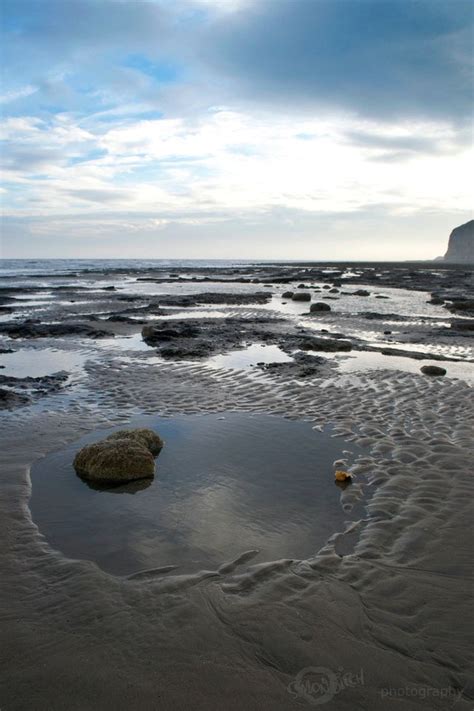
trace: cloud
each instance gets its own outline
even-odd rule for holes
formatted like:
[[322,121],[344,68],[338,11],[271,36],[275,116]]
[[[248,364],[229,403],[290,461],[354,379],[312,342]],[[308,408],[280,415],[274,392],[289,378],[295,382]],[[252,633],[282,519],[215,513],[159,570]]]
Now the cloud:
[[35,93],[39,88],[32,86],[27,86],[21,87],[15,90],[10,91],[0,96],[0,103],[5,104],[13,102],[18,99],[30,96]]
[[[181,219],[165,218],[158,222],[148,214],[132,216],[128,214],[103,215],[102,211],[78,217],[67,215],[55,219],[35,217],[18,217],[6,219],[4,227],[5,239],[4,257],[57,257],[152,258],[303,259],[384,260],[413,258],[425,259],[443,253],[452,224],[465,222],[466,212],[440,210],[393,215],[388,221],[385,207],[370,205],[351,214],[337,212],[313,215],[303,211],[278,208],[267,214],[251,213],[244,216],[235,215],[230,219],[221,215]],[[64,239],[68,235],[75,239]]]
[[84,201],[94,203],[123,203],[127,196],[127,192],[102,188],[92,189],[79,188],[81,189],[72,189],[64,191],[66,194]]
[[4,97],[13,97],[15,111],[35,106],[42,110],[80,111],[84,113],[115,111],[118,105],[140,103],[145,111],[159,110],[169,115],[202,113],[211,105],[270,107],[279,112],[343,112],[390,121],[418,117],[461,123],[472,114],[472,31],[474,8],[470,0],[351,0],[274,0],[267,2],[244,0],[177,0],[173,3],[157,0],[141,2],[134,0],[83,0],[72,5],[64,0],[4,0],[4,63],[9,66]]
[[229,17],[215,19],[208,29],[207,42],[202,42],[202,53],[217,73],[233,79],[237,91],[253,102],[297,105],[318,109],[344,109],[361,115],[393,120],[400,117],[427,116],[459,121],[472,114],[472,30],[474,7],[469,0],[457,0],[451,3],[440,0],[275,0],[246,6]]
[[[105,211],[128,210],[131,214],[147,211],[160,220],[165,214],[185,218],[194,212],[204,217],[218,209],[228,216],[258,212],[267,213],[279,206],[313,213],[353,212],[370,203],[391,205],[393,211],[411,202],[415,211],[441,205],[448,209],[458,209],[469,203],[469,156],[465,149],[460,158],[458,145],[450,149],[454,131],[442,124],[421,124],[413,127],[394,124],[379,125],[347,118],[327,119],[290,118],[261,112],[253,114],[222,109],[192,118],[130,120],[118,126],[89,125],[87,131],[77,125],[73,117],[61,114],[48,122],[29,119],[7,119],[4,124],[5,135],[9,135],[5,166],[11,181],[22,181],[24,188],[10,207],[5,199],[7,214],[24,214],[36,209],[54,216],[58,210],[80,214],[100,203]],[[408,173],[403,162],[407,156],[417,155]],[[456,172],[447,186],[445,176],[455,168]]]
[[358,225],[352,239],[362,238],[362,222],[376,249],[382,223],[400,225],[408,215],[421,234],[435,212],[444,221],[465,213],[470,204],[471,135],[465,125],[471,102],[469,82],[471,4],[462,0],[447,4],[438,0],[174,0],[84,0],[74,3],[62,0],[4,0],[3,58],[7,67],[0,127],[5,184],[2,195],[7,237],[14,245],[22,228],[26,239],[48,241],[48,235],[56,235],[58,249],[65,250],[60,233],[79,246],[82,241],[136,235],[152,243],[155,236],[193,254],[192,235],[211,252],[211,237],[220,255],[229,256],[233,238],[251,255],[267,256],[273,247],[272,235],[279,235],[281,257],[288,248],[312,250],[311,228],[340,237],[350,218]]

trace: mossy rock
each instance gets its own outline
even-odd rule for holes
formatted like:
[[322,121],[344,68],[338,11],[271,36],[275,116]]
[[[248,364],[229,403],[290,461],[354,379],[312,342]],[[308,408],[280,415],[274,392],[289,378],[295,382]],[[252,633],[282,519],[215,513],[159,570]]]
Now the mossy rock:
[[138,428],[133,430],[121,430],[101,441],[85,447],[78,452],[73,462],[76,472],[83,478],[91,481],[107,483],[123,483],[144,478],[153,478],[155,471],[155,464],[154,460],[163,447],[163,440],[152,430]]
[[163,447],[164,443],[160,436],[151,429],[143,428],[136,428],[132,430],[120,430],[110,435],[106,439],[108,441],[127,439],[143,445],[155,456],[157,456]]

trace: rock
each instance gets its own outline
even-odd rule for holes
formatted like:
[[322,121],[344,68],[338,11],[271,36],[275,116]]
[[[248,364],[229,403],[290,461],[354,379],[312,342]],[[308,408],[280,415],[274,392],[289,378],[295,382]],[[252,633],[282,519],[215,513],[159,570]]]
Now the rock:
[[10,322],[0,324],[0,332],[6,334],[12,339],[21,338],[57,337],[70,336],[81,336],[94,338],[111,337],[111,333],[80,323],[61,323],[43,324],[34,319],[30,319],[22,323]]
[[463,331],[470,331],[474,330],[474,320],[467,319],[460,321],[453,321],[450,326],[452,330]]
[[[200,305],[225,304],[231,305],[262,304],[267,303],[271,298],[271,293],[259,291],[247,294],[227,292],[206,292],[194,294],[162,295],[158,297],[160,305],[171,306],[183,306],[183,307]],[[264,284],[264,288],[272,288],[272,284]]]
[[293,361],[288,362],[262,363],[256,364],[260,369],[282,377],[291,377],[306,378],[316,376],[320,371],[322,366],[327,365],[327,359],[320,356],[310,355],[306,353],[298,352],[293,355]]
[[380,350],[375,347],[365,347],[364,350],[371,352],[379,352],[385,356],[396,356],[405,357],[417,360],[423,360],[452,361],[456,359],[440,354],[416,351],[412,350],[406,350],[396,347],[385,347]]
[[426,365],[421,367],[421,372],[427,375],[434,376],[442,376],[446,375],[446,369],[438,366],[432,365]]
[[132,430],[121,430],[108,436],[105,441],[114,441],[118,439],[127,439],[133,442],[137,442],[145,447],[155,456],[157,456],[163,447],[164,443],[160,436],[151,429],[143,428],[137,428]]
[[340,290],[338,288],[334,287],[329,290],[329,293],[339,293]]
[[350,341],[337,338],[322,338],[315,336],[311,336],[298,343],[298,347],[302,350],[310,350],[331,352],[346,351],[352,350],[352,345]]
[[30,401],[29,397],[23,394],[20,394],[8,389],[0,388],[0,409],[5,409],[17,407],[26,404]]
[[442,305],[445,303],[443,299],[438,296],[432,295],[431,299],[426,302],[427,303],[433,305]]
[[362,289],[359,289],[354,292],[353,293],[352,295],[367,297],[370,296],[370,292],[366,290]]
[[169,325],[163,325],[154,323],[145,325],[142,329],[142,337],[145,342],[150,345],[172,340],[178,338],[194,338],[200,334],[200,328],[195,325],[184,322],[180,323],[174,322],[173,327],[169,327]]
[[456,228],[451,232],[448,243],[448,248],[443,261],[454,263],[463,264],[474,264],[474,219]]
[[216,350],[214,345],[210,342],[200,340],[189,343],[185,343],[181,342],[160,348],[159,353],[161,357],[172,360],[175,359],[185,359],[204,358],[210,356]]
[[408,319],[406,315],[402,315],[394,313],[368,312],[361,311],[359,314],[362,317],[369,320],[381,320],[388,321],[386,320],[404,322]]
[[455,300],[447,306],[448,310],[453,311],[463,311],[474,312],[474,299],[464,299],[460,300]]
[[126,439],[98,443],[85,448],[77,455],[74,461],[76,472],[87,479],[106,482],[125,482],[154,476],[155,467],[153,456],[150,451],[140,444]]
[[294,292],[292,291],[287,291],[282,293],[282,298],[285,299],[292,299],[294,294]]
[[300,302],[307,301],[311,301],[311,294],[307,292],[303,291],[302,292],[296,293],[293,294],[292,299],[294,301],[302,301]]
[[322,302],[316,302],[311,304],[310,308],[310,312],[312,313],[317,312],[327,312],[331,311],[331,307],[327,304]]
[[73,464],[77,473],[84,478],[98,482],[123,483],[138,479],[154,477],[155,465],[154,459],[161,450],[163,443],[160,437],[151,430],[143,429],[134,430],[124,430],[114,433],[102,441],[84,447],[76,454]]

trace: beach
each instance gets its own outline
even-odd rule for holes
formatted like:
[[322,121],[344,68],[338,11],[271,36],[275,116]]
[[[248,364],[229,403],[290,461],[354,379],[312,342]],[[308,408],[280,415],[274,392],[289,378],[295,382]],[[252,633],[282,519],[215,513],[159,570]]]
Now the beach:
[[[157,262],[5,262],[0,278],[1,484],[2,585],[0,589],[2,709],[68,710],[101,709],[296,709],[321,705],[327,709],[471,709],[473,704],[472,657],[472,507],[470,491],[473,455],[473,272],[465,267],[434,263],[301,264]],[[56,476],[76,476],[67,469],[78,446],[121,428],[147,425],[167,433],[152,486],[118,494],[81,491],[84,509],[77,509],[74,491],[86,485],[79,480],[54,497]],[[335,487],[333,460],[341,461],[354,477],[350,487]],[[141,500],[151,502],[139,536],[131,539]],[[425,365],[446,369],[445,376],[420,372]],[[109,538],[97,533],[101,517]],[[175,481],[186,464],[187,480]]]

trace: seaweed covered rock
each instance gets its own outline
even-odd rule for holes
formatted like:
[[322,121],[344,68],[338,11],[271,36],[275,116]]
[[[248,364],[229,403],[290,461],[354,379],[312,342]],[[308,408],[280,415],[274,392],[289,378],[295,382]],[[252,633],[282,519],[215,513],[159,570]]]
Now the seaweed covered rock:
[[113,441],[127,439],[132,442],[136,442],[143,445],[151,452],[153,456],[157,456],[163,447],[164,443],[160,436],[151,429],[143,428],[136,428],[132,430],[120,430],[108,436],[105,441]]
[[121,430],[98,442],[84,447],[76,454],[73,465],[77,473],[86,479],[98,482],[122,483],[143,478],[153,478],[155,471],[155,464],[154,459],[160,451],[163,445],[162,439],[151,430],[145,429],[137,429],[133,430]]

